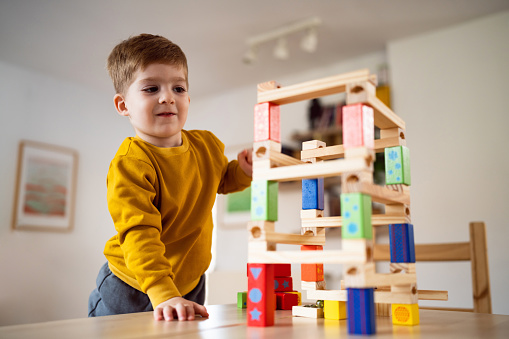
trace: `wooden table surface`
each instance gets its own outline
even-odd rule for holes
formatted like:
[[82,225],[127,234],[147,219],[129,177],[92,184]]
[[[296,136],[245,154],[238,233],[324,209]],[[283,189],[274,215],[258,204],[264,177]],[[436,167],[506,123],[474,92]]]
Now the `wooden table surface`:
[[[207,308],[211,318],[185,322],[174,322],[154,321],[151,312],[93,318],[76,319],[33,324],[8,326],[0,327],[0,339],[18,338],[27,339],[32,338],[45,339],[68,338],[72,339],[83,338],[166,338],[170,337],[219,339],[232,338],[280,339],[295,338],[309,339],[320,338],[341,338],[348,337],[346,320],[333,320],[292,317],[291,311],[276,311],[276,325],[272,327],[260,328],[246,326],[246,310],[237,309],[236,305],[214,305]],[[421,324],[413,327],[405,326],[393,326],[389,317],[377,317],[377,334],[371,338],[509,338],[509,315],[498,315],[445,311],[420,310]],[[363,336],[351,336],[357,338]]]

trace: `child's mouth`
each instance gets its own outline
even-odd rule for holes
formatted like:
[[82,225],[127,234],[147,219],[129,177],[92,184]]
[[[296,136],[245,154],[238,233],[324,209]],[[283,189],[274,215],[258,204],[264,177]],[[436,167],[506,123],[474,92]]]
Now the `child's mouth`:
[[160,113],[156,115],[158,116],[165,117],[169,117],[177,115],[175,113],[165,112],[164,113]]

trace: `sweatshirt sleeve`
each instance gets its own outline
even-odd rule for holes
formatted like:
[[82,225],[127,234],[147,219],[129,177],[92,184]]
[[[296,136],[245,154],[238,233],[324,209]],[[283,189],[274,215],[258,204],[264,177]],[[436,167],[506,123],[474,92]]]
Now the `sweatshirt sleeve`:
[[162,229],[160,213],[154,204],[156,193],[157,178],[154,168],[150,164],[135,158],[124,156],[115,158],[110,165],[107,181],[107,192],[108,208],[113,219],[127,268],[132,272],[139,284],[142,291],[148,295],[154,307],[166,300],[177,296],[181,296],[173,281],[174,277],[170,263],[164,256],[165,247],[160,238]]

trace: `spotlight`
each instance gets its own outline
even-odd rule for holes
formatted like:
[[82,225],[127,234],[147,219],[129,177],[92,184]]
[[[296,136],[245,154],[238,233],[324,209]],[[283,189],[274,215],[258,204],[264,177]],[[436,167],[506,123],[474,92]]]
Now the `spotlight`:
[[301,45],[300,45],[303,50],[309,52],[309,53],[313,53],[315,52],[317,48],[318,40],[317,32],[315,27],[311,28],[310,27],[301,41]]
[[250,65],[248,64],[253,64],[256,60],[257,59],[256,48],[255,46],[250,46],[249,50],[247,51],[242,60],[243,60],[244,63]]
[[274,56],[276,59],[283,60],[287,60],[289,57],[289,52],[287,44],[287,40],[284,38],[279,38],[275,47],[274,52]]

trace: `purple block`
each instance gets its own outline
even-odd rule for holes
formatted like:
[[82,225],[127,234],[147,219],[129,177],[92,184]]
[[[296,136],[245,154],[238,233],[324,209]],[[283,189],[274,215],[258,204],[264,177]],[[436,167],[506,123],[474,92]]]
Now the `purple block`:
[[415,263],[415,252],[414,233],[412,224],[393,224],[389,226],[390,247],[391,257],[391,262],[396,263]]

